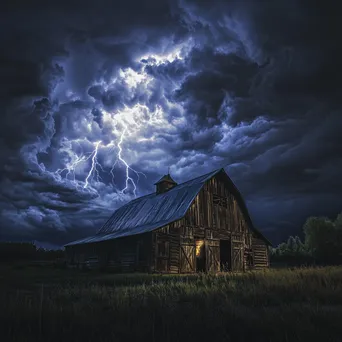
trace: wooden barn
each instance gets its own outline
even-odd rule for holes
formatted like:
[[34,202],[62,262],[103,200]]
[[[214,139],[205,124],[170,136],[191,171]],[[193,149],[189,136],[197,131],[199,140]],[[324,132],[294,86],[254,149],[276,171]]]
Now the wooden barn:
[[169,174],[162,177],[156,184],[156,192],[133,200],[116,210],[95,236],[69,243],[65,246],[68,263],[72,265],[105,268],[118,272],[146,272],[179,273],[232,271],[240,271],[265,268],[269,267],[269,256],[268,247],[270,243],[253,225],[241,194],[223,169],[220,169],[178,185]]

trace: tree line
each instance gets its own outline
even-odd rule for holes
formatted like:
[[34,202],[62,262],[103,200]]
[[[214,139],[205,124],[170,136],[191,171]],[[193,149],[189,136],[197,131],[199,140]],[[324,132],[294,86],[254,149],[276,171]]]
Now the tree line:
[[41,261],[45,260],[47,261],[65,257],[63,250],[50,250],[42,248],[38,248],[34,243],[28,242],[0,242],[0,262],[21,261]]
[[271,262],[283,262],[289,265],[330,264],[328,265],[342,264],[342,213],[340,213],[334,221],[326,217],[309,217],[303,226],[304,240],[303,242],[298,236],[290,236],[286,242],[282,243],[275,248],[271,248]]

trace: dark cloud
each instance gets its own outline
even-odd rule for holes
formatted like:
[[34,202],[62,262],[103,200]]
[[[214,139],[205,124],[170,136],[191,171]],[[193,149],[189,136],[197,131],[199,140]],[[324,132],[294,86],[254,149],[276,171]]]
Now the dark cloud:
[[58,245],[94,233],[113,210],[134,196],[131,181],[123,195],[120,191],[126,187],[126,162],[130,165],[129,174],[137,184],[137,196],[153,191],[153,182],[171,166],[171,173],[180,182],[225,165],[227,170],[244,195],[256,224],[273,241],[278,242],[289,234],[297,233],[307,215],[336,215],[342,208],[340,197],[342,186],[339,174],[342,166],[340,128],[342,124],[340,91],[342,49],[339,42],[341,27],[337,9],[329,2],[287,1],[283,0],[258,2],[252,1],[127,1],[114,3],[104,0],[93,2],[66,1],[48,2],[37,0],[29,2],[17,1],[6,2],[0,15],[0,74],[2,82],[0,88],[1,121],[0,128],[0,183],[1,237],[5,239],[28,239]]

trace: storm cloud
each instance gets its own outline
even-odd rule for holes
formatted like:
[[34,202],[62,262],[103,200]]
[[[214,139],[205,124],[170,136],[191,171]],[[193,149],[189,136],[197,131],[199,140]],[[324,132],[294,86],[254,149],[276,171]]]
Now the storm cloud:
[[0,106],[0,208],[1,212],[0,239],[33,240],[58,246],[96,232],[111,212],[131,199],[154,191],[153,183],[170,168],[174,179],[181,182],[223,166],[245,197],[255,225],[275,243],[299,232],[307,215],[335,215],[342,210],[342,141],[340,133],[342,125],[341,98],[342,54],[339,33],[342,29],[337,10],[328,2],[316,3],[305,1],[165,1],[81,2],[72,0],[53,2],[8,2],[0,15],[0,71],[1,79]]

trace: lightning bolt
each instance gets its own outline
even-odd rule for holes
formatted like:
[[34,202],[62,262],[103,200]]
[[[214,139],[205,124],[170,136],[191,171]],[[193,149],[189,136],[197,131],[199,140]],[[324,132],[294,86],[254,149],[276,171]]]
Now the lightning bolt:
[[[145,174],[136,170],[131,167],[123,155],[123,145],[124,141],[127,136],[134,135],[143,128],[152,125],[160,123],[160,118],[162,115],[162,109],[158,105],[154,111],[150,111],[146,105],[137,104],[132,108],[125,106],[122,111],[114,113],[109,113],[103,110],[102,111],[104,117],[104,121],[112,125],[113,129],[113,134],[118,137],[118,141],[117,145],[113,139],[107,146],[112,146],[112,150],[117,146],[117,158],[113,164],[109,172],[112,177],[112,183],[115,184],[115,178],[114,171],[117,164],[120,163],[125,167],[125,187],[119,191],[122,195],[128,190],[130,185],[132,185],[135,198],[136,196],[137,184],[140,179],[141,174],[146,178]],[[139,139],[137,141],[141,142],[142,141],[154,140],[153,134],[152,137]],[[132,171],[136,176],[136,182],[131,175]]]
[[[182,123],[179,118],[170,123],[164,115],[162,107],[157,105],[153,111],[145,105],[139,103],[132,106],[126,106],[118,111],[110,113],[98,107],[102,114],[101,120],[106,129],[106,133],[109,143],[104,143],[104,139],[93,143],[90,138],[66,140],[62,143],[60,151],[66,154],[68,161],[64,161],[65,167],[55,171],[56,175],[70,179],[78,187],[81,183],[84,189],[96,187],[98,183],[103,182],[102,176],[106,173],[110,175],[112,185],[117,188],[115,180],[115,168],[120,165],[124,168],[125,180],[122,190],[117,189],[119,194],[126,194],[130,189],[136,198],[137,186],[141,175],[147,177],[144,173],[133,169],[131,165],[138,160],[136,152],[129,149],[129,145],[125,148],[125,142],[130,141],[141,143],[149,143],[155,139],[157,133],[161,128],[169,133],[175,130],[175,126]],[[134,93],[136,89],[145,89],[146,96],[153,96],[153,89],[149,83],[154,81],[152,76],[145,70],[147,62],[149,66],[157,66],[164,63],[170,63],[178,59],[182,59],[187,45],[185,43],[174,50],[163,55],[152,55],[142,56],[139,60],[144,60],[142,68],[135,70],[131,68],[120,69],[117,75],[108,84],[106,80],[100,80],[98,84],[106,90],[110,89],[112,84],[123,81],[129,89]],[[79,124],[84,126],[84,131],[93,133],[92,123],[86,121]],[[166,111],[177,105],[165,99]],[[80,141],[86,144],[89,152],[84,153]],[[74,149],[73,143],[79,144],[80,152]],[[99,159],[100,150],[102,157],[107,157],[102,165],[103,158]],[[114,154],[116,160],[111,163]],[[82,179],[79,178],[82,173]]]
[[[115,185],[115,176],[114,171],[116,166],[119,162],[122,163],[125,169],[125,187],[118,192],[125,195],[131,184],[133,188],[132,191],[136,198],[137,185],[140,179],[140,175],[147,176],[142,172],[140,172],[132,168],[123,156],[123,147],[122,145],[127,135],[134,133],[134,130],[130,130],[127,123],[125,121],[125,113],[120,113],[110,114],[111,120],[113,127],[113,132],[119,138],[117,144],[115,144],[115,139],[105,146],[101,140],[91,144],[95,147],[92,151],[84,154],[82,150],[81,155],[78,155],[73,151],[71,141],[64,142],[64,146],[61,150],[65,152],[70,156],[71,162],[67,163],[65,168],[58,169],[55,173],[61,176],[65,171],[65,178],[68,179],[72,176],[72,180],[76,187],[79,187],[78,182],[76,179],[76,169],[83,163],[90,161],[90,168],[86,175],[84,182],[83,189],[87,189],[90,185],[94,178],[99,183],[102,179],[99,171],[107,172],[98,160],[98,155],[100,148],[110,148],[109,152],[113,152],[117,147],[117,157],[108,173],[111,175],[113,184]],[[148,108],[140,105],[135,110],[147,109]],[[132,171],[137,177],[136,182],[131,175]],[[73,140],[72,142],[78,143],[81,148],[80,142],[81,140]],[[147,122],[151,122],[154,114],[152,114]],[[141,128],[141,123],[138,123],[136,128]],[[87,139],[83,139],[83,141],[90,143]],[[128,116],[132,121],[132,118],[129,114]]]
[[125,186],[121,191],[121,193],[125,193],[129,186],[130,181],[133,187],[133,193],[136,198],[136,193],[137,187],[132,177],[130,177],[129,170],[133,171],[137,176],[137,182],[139,182],[140,176],[138,175],[142,174],[146,177],[145,173],[139,172],[130,167],[123,157],[122,156],[122,144],[128,129],[127,125],[122,121],[121,122],[122,126],[124,127],[121,133],[119,141],[117,147],[118,145],[118,152],[117,157],[118,155],[118,160],[122,162],[123,165],[124,163],[125,168],[126,178],[125,182]]
[[75,153],[72,150],[72,146],[71,141],[66,140],[65,138],[62,142],[63,147],[60,150],[67,153],[68,156],[70,157],[71,161],[66,163],[66,167],[64,168],[60,168],[55,171],[55,174],[61,177],[64,172],[65,172],[65,178],[68,179],[70,175],[72,177],[72,181],[77,188],[78,188],[78,182],[76,181],[76,177],[75,172],[78,166],[82,163],[88,161],[91,156],[90,152],[84,155],[79,140],[74,140],[73,142],[77,143],[81,148],[81,155],[79,156]]
[[[72,149],[71,141],[65,140],[61,143],[64,145],[61,150],[67,153],[70,157],[71,161],[67,163],[65,168],[60,168],[55,171],[55,174],[61,176],[65,171],[65,178],[68,179],[72,176],[72,181],[77,188],[79,185],[76,179],[76,169],[83,163],[85,163],[91,160],[91,167],[85,179],[83,188],[88,188],[90,178],[95,174],[98,182],[102,179],[101,178],[98,168],[104,172],[102,165],[98,161],[97,156],[99,147],[102,141],[94,142],[94,150],[85,154],[81,150],[81,154],[79,157]],[[72,140],[76,143],[82,148],[80,144],[80,140]],[[87,139],[82,139],[85,141]]]
[[101,180],[100,176],[96,166],[101,166],[99,167],[103,170],[102,166],[98,163],[97,156],[99,147],[101,143],[101,141],[99,141],[95,143],[95,148],[91,155],[91,168],[88,173],[87,178],[86,176],[85,181],[84,188],[87,188],[89,179],[95,172],[96,174],[98,183]]
[[118,161],[118,159],[116,159],[116,160],[112,166],[109,173],[111,174],[112,180],[113,185],[117,184],[115,182],[115,177],[114,170],[116,165]]
[[63,172],[67,172],[65,176],[67,180],[69,176],[70,175],[74,176],[73,177],[72,181],[76,184],[75,171],[78,165],[79,164],[87,159],[82,156],[80,157],[76,157],[76,160],[73,162],[69,164],[64,168],[60,169],[57,169],[55,173],[59,175],[62,175]]

